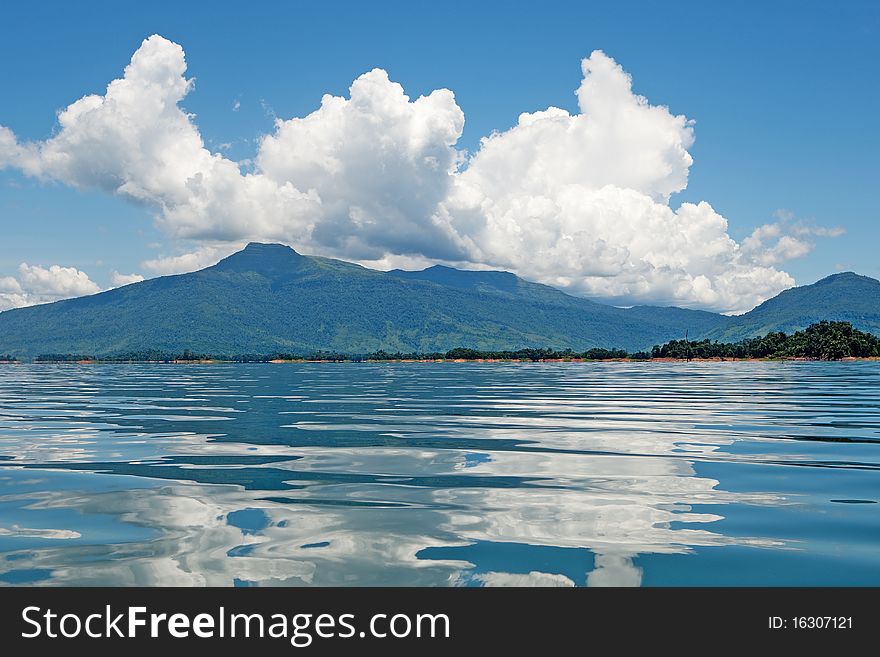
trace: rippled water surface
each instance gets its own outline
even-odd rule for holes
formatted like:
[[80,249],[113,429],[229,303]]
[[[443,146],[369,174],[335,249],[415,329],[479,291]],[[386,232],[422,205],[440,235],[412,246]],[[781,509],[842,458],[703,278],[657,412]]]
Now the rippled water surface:
[[0,366],[0,583],[81,585],[880,585],[880,368],[876,362],[845,363],[371,364]]

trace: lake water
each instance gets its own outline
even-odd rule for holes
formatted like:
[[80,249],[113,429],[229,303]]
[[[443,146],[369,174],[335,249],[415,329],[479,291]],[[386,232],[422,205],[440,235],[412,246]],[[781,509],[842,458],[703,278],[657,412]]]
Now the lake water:
[[880,368],[875,362],[838,363],[496,363],[0,366],[0,583],[72,585],[875,585],[880,583]]

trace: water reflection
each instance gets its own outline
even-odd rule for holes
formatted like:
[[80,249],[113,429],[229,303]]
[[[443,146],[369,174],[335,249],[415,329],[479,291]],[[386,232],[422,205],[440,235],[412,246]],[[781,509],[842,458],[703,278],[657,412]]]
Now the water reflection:
[[875,363],[802,363],[616,364],[354,364],[162,366],[8,366],[0,370],[0,583],[83,585],[349,585],[584,586],[695,583],[765,583],[880,583],[880,527],[877,504],[880,376]]

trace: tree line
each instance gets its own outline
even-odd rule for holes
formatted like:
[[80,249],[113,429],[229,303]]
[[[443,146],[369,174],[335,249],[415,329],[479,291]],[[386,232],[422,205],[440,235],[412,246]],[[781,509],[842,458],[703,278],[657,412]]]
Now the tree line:
[[824,360],[837,360],[848,357],[880,357],[880,338],[854,328],[850,322],[836,322],[822,321],[790,335],[780,332],[771,332],[764,336],[735,343],[724,343],[706,340],[698,341],[674,340],[662,345],[654,346],[651,352],[651,358],[735,358],[739,359],[758,358],[802,358]]
[[[201,353],[188,349],[178,353],[151,349],[100,356],[79,354],[43,354],[36,357],[34,362],[55,363],[87,361],[110,362],[194,362],[210,360],[255,363],[277,361],[311,361],[350,362],[416,360],[466,360],[552,361],[584,360],[597,361],[617,359],[647,360],[654,359],[770,359],[801,358],[823,360],[837,360],[848,357],[880,357],[880,338],[854,328],[849,322],[822,321],[789,335],[782,332],[771,332],[764,336],[733,343],[704,340],[673,340],[661,345],[655,345],[650,351],[630,352],[620,349],[595,348],[580,352],[569,349],[529,348],[514,350],[482,350],[460,347],[443,352],[391,352],[383,350],[357,355],[321,350],[308,354],[281,353],[224,355]],[[18,361],[14,356],[0,356],[0,361]]]

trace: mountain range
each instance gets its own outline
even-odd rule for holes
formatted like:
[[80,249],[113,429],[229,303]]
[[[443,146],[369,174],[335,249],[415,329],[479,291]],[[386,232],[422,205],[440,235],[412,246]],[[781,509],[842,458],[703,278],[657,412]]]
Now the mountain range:
[[43,354],[83,354],[104,356],[149,350],[227,355],[280,353],[309,354],[320,350],[357,355],[376,351],[433,352],[463,346],[486,351],[530,347],[583,350],[595,347],[616,347],[633,351],[681,337],[737,340],[779,330],[790,332],[822,319],[844,320],[863,330],[880,334],[880,281],[850,273],[836,274],[811,285],[787,290],[745,314],[732,317],[709,312],[671,307],[640,306],[620,308],[569,295],[549,286],[529,282],[507,272],[461,270],[437,265],[421,271],[377,271],[344,261],[300,254],[286,245],[253,243],[212,266],[195,272],[151,279],[89,296],[0,312],[0,353],[28,359]]

